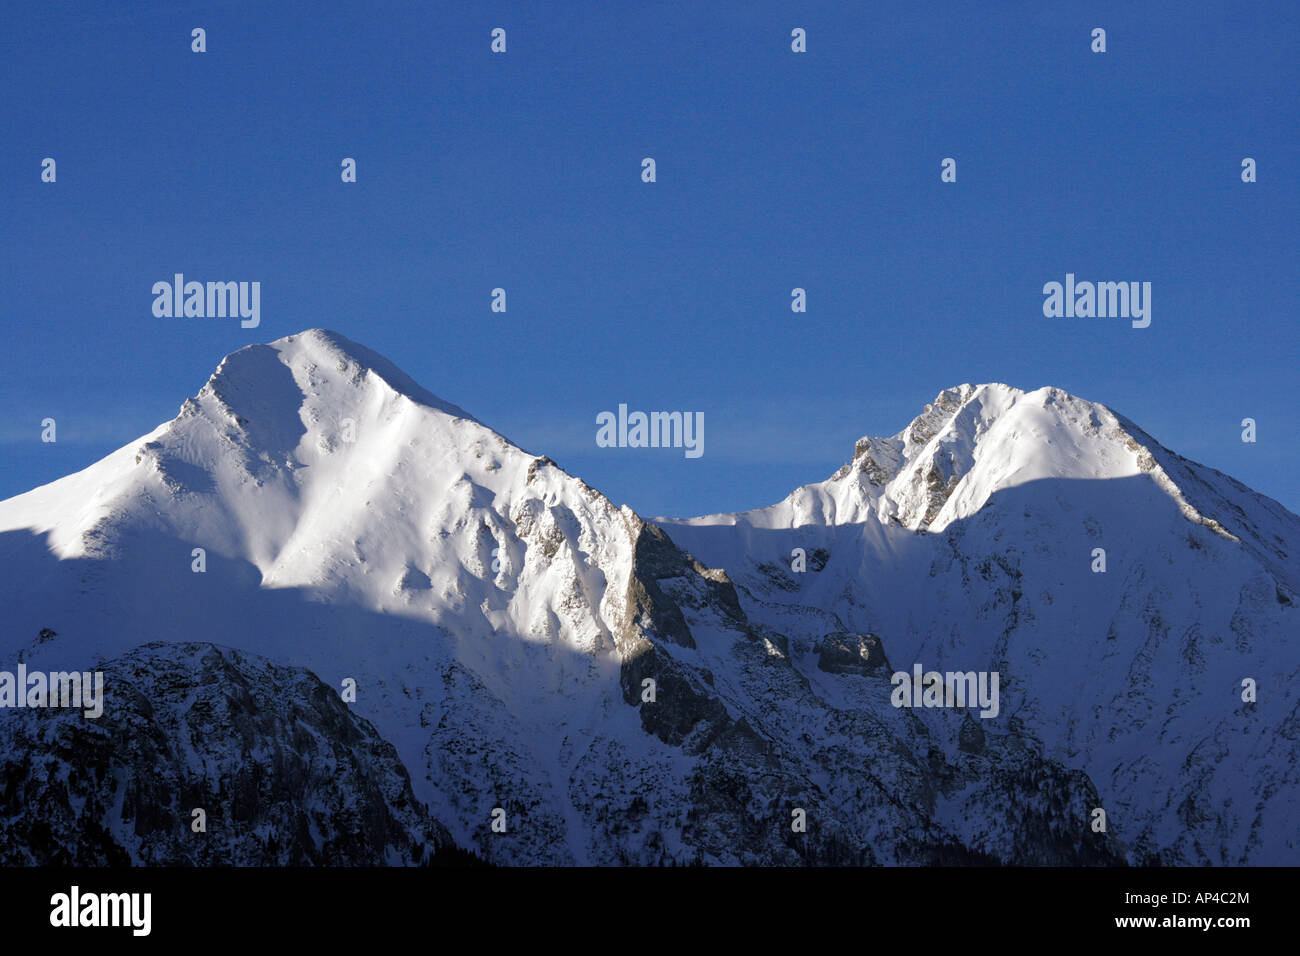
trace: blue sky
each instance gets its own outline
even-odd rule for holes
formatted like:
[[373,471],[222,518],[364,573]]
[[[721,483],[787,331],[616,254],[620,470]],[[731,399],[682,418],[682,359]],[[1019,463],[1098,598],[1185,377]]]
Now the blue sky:
[[[1057,386],[1125,413],[1170,448],[1227,472],[1300,512],[1297,415],[1298,9],[1295,3],[545,3],[59,3],[13,7],[0,42],[2,309],[6,356],[0,376],[0,498],[82,468],[172,417],[230,350],[308,328],[329,327],[388,356],[432,391],[648,516],[761,507],[836,470],[861,435],[893,435],[942,389],[968,381]],[[261,327],[245,331],[236,319],[154,318],[150,287],[179,271],[194,279],[261,282]],[[596,448],[596,413],[618,406],[705,412],[705,451]],[[1152,322],[1044,318],[1042,286],[1070,272],[1085,280],[1152,282]],[[507,29],[508,53],[489,52],[491,28]],[[357,158],[358,183],[340,182],[341,158]],[[940,183],[940,159],[957,159],[958,182]],[[58,421],[58,443],[40,443],[40,421]],[[807,29],[807,54],[790,52],[792,28]],[[807,289],[808,313],[790,312],[793,287]],[[492,288],[507,289],[508,312],[489,311]],[[1092,28],[1107,29],[1107,53],[1089,51]],[[1240,182],[1244,156],[1258,161],[1258,183]],[[190,52],[191,28],[207,30],[207,53]],[[39,181],[43,157],[57,159],[57,183]],[[1258,443],[1240,441],[1242,418],[1257,420]],[[644,156],[656,158],[658,182],[640,182]]]

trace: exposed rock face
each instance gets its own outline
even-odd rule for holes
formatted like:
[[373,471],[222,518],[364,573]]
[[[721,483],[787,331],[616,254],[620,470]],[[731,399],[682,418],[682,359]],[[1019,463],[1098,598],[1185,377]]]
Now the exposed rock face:
[[[679,807],[674,814],[661,814],[656,825],[681,829],[674,837],[705,861],[748,864],[1115,863],[1124,862],[1124,847],[1080,825],[1099,798],[1087,776],[1042,758],[1036,743],[1015,733],[985,734],[976,717],[950,711],[920,715],[891,706],[890,667],[879,637],[840,630],[812,639],[753,624],[729,580],[702,566],[657,530],[644,527],[632,571],[638,593],[654,594],[657,619],[681,620],[692,642],[627,623],[623,669],[624,700],[639,707],[643,729],[698,760],[688,778],[685,801],[656,800],[658,807]],[[640,680],[655,678],[656,700],[643,700]],[[793,829],[794,810],[803,810],[806,831]],[[809,664],[827,676],[810,682]],[[664,842],[658,830],[652,844]]]
[[891,670],[879,638],[873,634],[862,635],[843,633],[834,633],[826,635],[818,649],[818,667],[827,673],[840,674],[850,673],[865,676],[884,670]]
[[[13,709],[0,715],[0,861],[5,865],[411,865],[427,861],[451,839],[413,796],[408,775],[393,748],[311,673],[210,644],[148,644],[104,665],[104,713],[97,719],[85,719],[79,709]],[[193,832],[195,808],[204,809],[206,832]]]

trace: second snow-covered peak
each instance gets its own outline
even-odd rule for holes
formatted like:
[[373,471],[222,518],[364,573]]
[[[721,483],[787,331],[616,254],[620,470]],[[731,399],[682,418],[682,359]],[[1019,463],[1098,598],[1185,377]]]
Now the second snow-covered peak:
[[1027,392],[1002,383],[966,384],[942,391],[905,429],[888,438],[863,438],[857,442],[853,458],[826,481],[801,487],[779,504],[738,515],[717,515],[691,520],[698,524],[727,524],[742,520],[756,527],[796,527],[808,524],[843,524],[873,521],[896,523],[913,530],[940,531],[953,521],[977,512],[996,491],[1040,479],[1099,479],[1123,477],[1159,469],[1150,454],[1106,407],[1049,387]]

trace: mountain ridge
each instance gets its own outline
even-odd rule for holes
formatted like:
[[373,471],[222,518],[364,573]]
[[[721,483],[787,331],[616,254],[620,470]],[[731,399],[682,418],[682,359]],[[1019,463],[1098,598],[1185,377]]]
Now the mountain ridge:
[[[417,385],[391,363],[334,333],[314,330],[232,353],[174,419],[81,472],[0,503],[0,596],[9,620],[0,649],[52,667],[121,658],[143,643],[215,643],[308,671],[333,688],[356,681],[355,711],[397,750],[417,800],[456,843],[495,863],[602,863],[1229,862],[1294,861],[1296,806],[1294,599],[1300,519],[1234,481],[1170,453],[1125,418],[1058,390],[965,385],[947,390],[892,439],[862,439],[845,467],[766,509],[704,518],[647,520]],[[1004,705],[994,721],[951,709],[914,711],[893,706],[885,659],[895,667],[1001,671]],[[1214,675],[1257,676],[1268,692],[1247,708]],[[1092,831],[1088,817],[1100,805],[1110,812],[1110,832]],[[802,835],[789,829],[794,808],[813,821]],[[1108,551],[1109,569],[1089,570],[1097,546]],[[1082,670],[1058,659],[1061,648],[1090,661]],[[511,821],[505,834],[489,828],[496,808]],[[791,568],[795,548],[808,554],[807,572]]]

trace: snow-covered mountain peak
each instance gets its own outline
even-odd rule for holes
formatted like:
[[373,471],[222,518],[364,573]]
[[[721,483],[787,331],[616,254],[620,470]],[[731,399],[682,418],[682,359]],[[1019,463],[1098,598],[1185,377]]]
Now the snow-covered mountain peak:
[[[910,530],[937,532],[983,508],[997,492],[1039,480],[1097,480],[1149,475],[1190,519],[1228,537],[1236,537],[1184,494],[1174,476],[1204,484],[1185,469],[1219,475],[1169,452],[1129,421],[1102,405],[1048,386],[1028,392],[1002,383],[962,384],[942,391],[905,428],[889,438],[865,437],[857,441],[852,458],[825,481],[803,486],[775,505],[742,513],[711,515],[680,522],[703,525],[746,523],[758,528],[798,527],[811,524],[895,524]],[[1215,513],[1222,501],[1201,496]]]
[[212,552],[249,559],[266,575],[274,575],[298,543],[319,556],[334,549],[315,537],[321,535],[337,544],[362,530],[353,523],[391,511],[393,519],[416,506],[431,507],[445,496],[491,501],[503,486],[528,481],[536,457],[522,451],[457,407],[428,392],[382,356],[335,333],[315,329],[265,344],[250,345],[227,356],[200,391],[182,405],[178,416],[85,470],[0,504],[0,529],[27,527],[50,532],[50,544],[62,558],[92,553],[112,538],[108,527],[123,523],[193,540]]
[[456,418],[475,420],[462,409],[444,401],[420,385],[385,357],[335,332],[323,329],[311,329],[267,344],[254,344],[227,355],[199,394],[198,399],[210,397],[226,408],[237,410],[240,401],[267,401],[281,398],[290,402],[295,398],[286,387],[285,370],[303,394],[336,397],[341,390],[379,389],[394,397],[401,396],[416,404],[435,409]]

